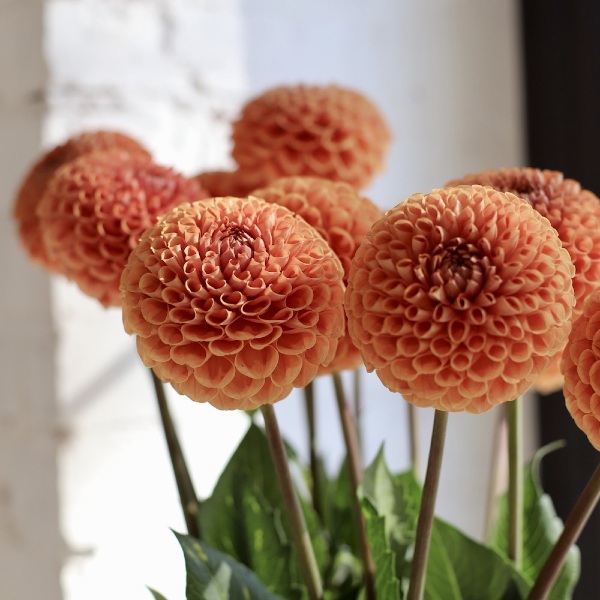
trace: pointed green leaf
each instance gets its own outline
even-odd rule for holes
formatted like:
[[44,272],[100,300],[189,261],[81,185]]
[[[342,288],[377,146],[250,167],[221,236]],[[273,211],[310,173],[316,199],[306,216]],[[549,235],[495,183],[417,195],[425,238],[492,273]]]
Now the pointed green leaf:
[[413,546],[421,497],[421,489],[411,470],[393,477],[385,463],[382,449],[365,472],[359,491],[359,496],[369,504],[378,516],[383,517],[386,538],[390,549],[395,554],[395,573],[400,578],[408,576],[410,567],[407,552]]
[[435,519],[431,539],[425,585],[425,600],[476,600],[485,598],[485,600],[521,600],[525,595],[529,587],[527,583],[507,560],[493,550],[469,538],[452,526],[439,519]]
[[[286,512],[265,434],[257,425],[251,425],[246,435],[225,468],[211,496],[203,504],[200,518],[204,541],[212,547],[229,555],[254,571],[270,591],[291,599],[300,597],[304,587],[286,516]],[[329,560],[328,548],[317,517],[309,503],[300,498],[310,536],[312,540],[317,561],[323,571]],[[289,449],[292,466],[297,469],[293,451]]]
[[328,480],[323,476],[321,483],[324,500],[324,524],[331,538],[331,546],[336,550],[345,547],[349,548],[356,554],[358,553],[356,528],[351,499],[352,490],[347,465],[345,460],[341,465],[337,476],[332,480]]
[[283,598],[271,593],[267,589],[250,570],[226,555],[213,549],[206,544],[192,537],[176,534],[184,554],[187,577],[186,600],[283,600]]
[[[560,534],[563,528],[562,522],[557,515],[550,497],[543,492],[539,478],[539,465],[544,456],[557,448],[558,444],[553,444],[540,450],[524,470],[524,496],[522,573],[529,584],[533,584]],[[562,570],[549,596],[549,600],[564,600],[571,597],[580,575],[580,557],[578,547],[572,546]],[[508,508],[507,499],[505,495],[499,500],[498,517],[490,544],[506,557],[508,544]]]
[[375,586],[377,598],[395,599],[400,598],[401,582],[396,575],[396,566],[397,558],[390,546],[390,539],[386,532],[386,517],[380,515],[365,497],[361,502],[366,523],[367,533],[375,567]]
[[153,596],[155,600],[166,600],[166,598],[161,594],[155,590],[151,589],[153,588],[148,588],[148,589]]

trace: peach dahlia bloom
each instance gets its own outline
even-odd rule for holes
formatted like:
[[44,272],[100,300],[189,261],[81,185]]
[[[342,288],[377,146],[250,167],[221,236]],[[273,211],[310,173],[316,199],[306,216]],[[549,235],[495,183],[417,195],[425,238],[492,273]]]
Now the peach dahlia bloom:
[[114,131],[101,131],[86,132],[73,137],[45,153],[33,166],[26,175],[17,193],[14,208],[14,216],[17,221],[19,235],[23,245],[33,261],[50,270],[60,270],[58,265],[54,264],[47,255],[41,234],[36,210],[47,184],[58,168],[80,156],[95,151],[117,148],[131,153],[150,157],[149,152],[138,142],[127,135]]
[[233,125],[233,157],[241,168],[262,175],[263,181],[257,185],[265,185],[280,177],[295,175],[315,176],[349,183],[359,189],[365,187],[382,167],[391,136],[384,118],[376,106],[360,93],[337,86],[307,86],[299,85],[273,88],[250,101],[243,109],[240,117]]
[[357,252],[351,268],[345,303],[351,337],[361,350],[367,369],[376,370],[384,385],[417,406],[430,406],[447,411],[483,412],[524,392],[567,340],[574,301],[572,285],[573,266],[556,233],[545,218],[516,196],[480,186],[462,186],[414,195],[386,213],[385,217],[374,225]]
[[71,279],[87,294],[98,299],[104,306],[120,304],[119,281],[130,251],[136,246],[143,230],[155,223],[160,215],[182,202],[192,201],[206,196],[197,184],[169,168],[157,165],[145,156],[130,154],[117,149],[86,154],[62,166],[50,181],[38,206],[39,226],[48,256],[65,276]]
[[144,363],[179,392],[198,402],[208,402],[220,409],[248,409],[283,399],[295,387],[303,387],[315,377],[320,366],[332,360],[344,328],[342,266],[332,250],[314,228],[285,208],[251,198],[216,198],[178,206],[145,232],[139,244],[132,253],[122,277],[123,319],[126,331],[136,335],[138,350]]
[[568,410],[578,426],[587,436],[594,447],[600,451],[600,291],[598,287],[583,303],[582,314],[574,323],[561,359],[561,369],[564,374],[564,393]]
[[[330,245],[340,260],[344,269],[344,282],[346,283],[352,260],[359,245],[374,222],[383,216],[382,212],[371,200],[362,196],[349,184],[312,177],[290,177],[277,180],[267,187],[253,191],[252,195],[262,198],[268,202],[284,206],[303,218],[319,232]],[[339,344],[335,359],[328,366],[320,368],[319,375],[345,369],[354,369],[362,363],[360,352],[352,342],[347,331]]]
[[[547,218],[556,230],[563,246],[568,252],[575,267],[573,286],[576,303],[573,312],[573,319],[581,314],[583,300],[593,291],[600,281],[600,200],[592,192],[583,189],[577,181],[564,178],[562,172],[529,168],[513,168],[511,169],[488,170],[452,181],[447,185],[476,184],[490,186],[504,192],[510,192],[524,199],[543,216]],[[543,393],[549,393],[562,387],[563,380],[559,366],[562,352],[559,352],[547,368],[534,383],[534,388]]]

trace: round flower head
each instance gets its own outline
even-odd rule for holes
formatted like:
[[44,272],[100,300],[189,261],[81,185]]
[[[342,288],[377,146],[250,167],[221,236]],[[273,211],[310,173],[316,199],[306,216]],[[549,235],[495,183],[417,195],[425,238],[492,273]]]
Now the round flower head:
[[351,337],[362,353],[367,369],[374,370],[390,390],[400,392],[407,401],[419,406],[430,406],[447,411],[483,412],[524,392],[566,341],[574,301],[572,287],[573,266],[553,227],[524,201],[511,194],[479,186],[463,186],[414,195],[391,210],[369,232],[357,252],[351,268],[345,303]]
[[[374,222],[383,216],[382,211],[366,197],[360,196],[354,188],[348,184],[312,177],[290,177],[277,180],[267,187],[252,192],[252,196],[257,196],[271,203],[275,203],[286,207],[304,219],[318,231],[330,245],[340,260],[344,269],[344,283],[346,283],[352,260],[359,245]],[[360,353],[346,332],[339,344],[335,359],[327,366],[321,368],[319,374],[358,367],[362,362]]]
[[67,142],[52,149],[42,156],[33,166],[24,178],[16,197],[14,208],[14,215],[18,223],[19,235],[24,246],[31,258],[42,266],[53,271],[59,271],[60,267],[48,258],[42,238],[37,213],[37,208],[47,184],[58,168],[80,156],[95,151],[117,148],[135,154],[150,157],[149,152],[135,140],[121,133],[112,131],[95,131],[81,134],[71,138]]
[[342,266],[332,250],[314,228],[285,208],[252,198],[217,198],[178,206],[145,232],[139,244],[132,253],[122,278],[124,328],[137,336],[138,350],[143,361],[179,392],[198,402],[208,402],[220,409],[248,409],[283,399],[295,387],[303,387],[314,378],[320,365],[331,361],[344,328]]
[[575,321],[561,360],[561,369],[564,374],[564,392],[567,408],[578,426],[588,437],[591,443],[596,449],[600,451],[600,343],[600,288],[597,288],[583,303],[582,315]]
[[[543,216],[547,218],[556,230],[563,246],[568,252],[575,267],[573,286],[576,303],[573,312],[573,319],[581,314],[583,300],[593,291],[600,281],[600,200],[592,192],[582,189],[577,181],[565,178],[561,172],[528,168],[513,168],[511,169],[488,170],[452,181],[447,185],[476,184],[489,186],[504,192],[510,192],[524,199]],[[562,352],[558,352],[551,363],[534,383],[534,387],[543,393],[548,393],[562,388],[563,379],[559,367]]]
[[62,166],[51,180],[38,206],[39,225],[48,257],[60,267],[60,272],[77,283],[86,294],[96,298],[104,305],[120,305],[119,281],[130,251],[136,246],[143,230],[155,223],[160,215],[180,203],[206,197],[198,184],[178,174],[171,169],[157,165],[144,156],[134,155],[117,150],[109,150],[84,155]]
[[384,156],[390,141],[390,133],[384,118],[371,101],[357,92],[335,86],[308,87],[299,85],[274,88],[249,102],[244,108],[233,129],[233,157],[241,168],[261,174],[265,185],[280,177],[293,175],[316,176],[349,183],[359,189],[366,186],[383,166]]

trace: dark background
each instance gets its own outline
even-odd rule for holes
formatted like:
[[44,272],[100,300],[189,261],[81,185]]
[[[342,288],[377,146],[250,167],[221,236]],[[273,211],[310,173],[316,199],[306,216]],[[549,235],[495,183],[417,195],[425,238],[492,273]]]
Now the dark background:
[[[600,0],[521,0],[525,77],[528,155],[528,166],[562,171],[568,177],[580,181],[582,186],[600,196]],[[552,497],[559,516],[565,520],[598,463],[600,456],[577,427],[566,410],[562,392],[538,398],[542,445],[562,438],[567,441],[566,447],[551,454],[543,461],[542,480],[545,489]],[[573,597],[577,600],[600,600],[600,507],[596,508],[578,543],[582,556],[582,575]]]

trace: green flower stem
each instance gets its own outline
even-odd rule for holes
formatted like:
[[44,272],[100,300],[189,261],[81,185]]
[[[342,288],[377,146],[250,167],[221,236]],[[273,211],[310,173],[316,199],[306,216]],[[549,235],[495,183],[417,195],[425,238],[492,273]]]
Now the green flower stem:
[[362,420],[362,406],[361,383],[361,368],[356,368],[353,372],[353,390],[354,412],[354,417],[357,441],[359,449],[359,455],[362,456],[362,428],[361,424]]
[[357,490],[362,480],[362,470],[359,447],[356,432],[356,428],[352,414],[347,403],[340,374],[335,371],[332,375],[337,403],[347,452],[347,462],[351,484],[353,492],[351,496],[352,503],[359,539],[359,544],[363,561],[363,580],[365,588],[365,595],[368,600],[376,599],[375,590],[375,571],[374,562],[368,540],[365,521],[357,494]]
[[443,452],[448,418],[448,412],[436,410],[434,420],[427,468],[423,490],[422,499],[417,526],[415,548],[411,566],[410,581],[406,600],[422,600],[425,588],[425,580],[428,558],[428,554],[433,526],[434,512],[443,456]]
[[419,452],[419,445],[418,424],[417,409],[413,404],[408,404],[409,418],[409,434],[411,467],[416,477],[419,478],[420,469]]
[[280,487],[301,568],[309,594],[310,600],[323,600],[323,587],[316,559],[299,501],[296,494],[290,473],[286,453],[273,406],[265,403],[261,408],[265,423],[266,434]]
[[311,490],[313,506],[316,512],[321,518],[323,517],[322,504],[322,498],[318,459],[316,444],[316,426],[314,402],[314,388],[312,380],[305,386],[304,391],[309,443],[309,460],[312,486]]
[[492,536],[497,516],[498,499],[501,493],[502,486],[502,482],[505,481],[507,466],[507,431],[506,412],[505,407],[501,405],[495,409],[496,420],[494,426],[494,431],[487,503],[484,531],[484,540],[489,541]]
[[150,368],[161,418],[163,429],[178,490],[188,534],[200,540],[201,535],[198,517],[200,506],[180,444],[176,430],[169,409],[163,383],[156,375]]
[[513,401],[506,403],[508,432],[508,466],[509,470],[508,493],[508,556],[514,563],[517,569],[521,568],[522,560],[523,502],[523,484],[522,469],[523,463],[522,430],[522,399],[518,398]]
[[527,600],[543,600],[547,598],[560,572],[570,548],[577,540],[594,509],[600,500],[600,463],[596,468],[589,481],[568,518],[562,533],[555,545],[539,575],[529,595]]

